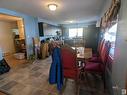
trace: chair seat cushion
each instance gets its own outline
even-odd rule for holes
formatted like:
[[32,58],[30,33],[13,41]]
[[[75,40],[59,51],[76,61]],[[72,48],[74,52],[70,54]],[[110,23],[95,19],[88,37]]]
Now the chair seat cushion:
[[91,55],[94,57],[97,57],[99,55],[95,53]]
[[74,69],[65,69],[63,70],[64,74],[65,79],[66,78],[77,79],[78,75],[77,77],[78,73],[78,70]]
[[101,58],[99,57],[93,57],[91,58],[87,61],[92,62],[96,62],[100,63],[101,62]]
[[85,71],[100,72],[103,72],[104,71],[104,67],[102,63],[99,63],[87,62],[85,67]]

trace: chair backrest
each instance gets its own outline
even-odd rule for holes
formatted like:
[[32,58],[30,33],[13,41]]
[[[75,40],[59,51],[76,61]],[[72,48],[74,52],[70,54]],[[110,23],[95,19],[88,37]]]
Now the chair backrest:
[[103,44],[101,54],[100,56],[103,63],[106,63],[108,58],[111,45],[112,44],[108,41],[105,41]]
[[114,60],[113,59],[109,54],[106,64],[105,62],[105,68],[109,70],[111,73],[112,71],[112,64]]
[[74,50],[70,47],[66,45],[65,45],[61,47],[61,56],[63,67],[63,68],[70,69],[76,68],[76,55],[77,57],[75,50]]
[[98,50],[99,54],[101,54],[102,48],[104,44],[105,40],[106,39],[102,39],[99,44]]

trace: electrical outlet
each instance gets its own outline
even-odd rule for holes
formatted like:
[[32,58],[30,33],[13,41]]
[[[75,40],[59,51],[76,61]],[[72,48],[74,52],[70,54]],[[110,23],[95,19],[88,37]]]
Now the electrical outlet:
[[121,89],[121,93],[122,95],[126,95],[126,89]]

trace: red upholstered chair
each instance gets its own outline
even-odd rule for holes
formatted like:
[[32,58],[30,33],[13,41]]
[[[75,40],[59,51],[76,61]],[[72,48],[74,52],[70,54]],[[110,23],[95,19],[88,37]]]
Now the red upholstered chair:
[[76,84],[76,94],[80,93],[79,92],[79,76],[80,72],[77,66],[76,67],[77,63],[76,59],[77,55],[75,50],[74,50],[70,47],[66,45],[65,45],[61,47],[61,56],[62,60],[63,70],[64,78],[66,79],[70,78],[68,79],[72,79],[75,80]]
[[98,45],[97,52],[96,54],[93,54],[93,58],[94,57],[100,56],[99,55],[102,49],[103,44],[105,40],[106,39],[102,39],[99,43]]
[[104,47],[103,49],[105,43],[105,39],[102,39],[98,47],[98,54],[93,54],[93,57],[86,61],[95,62],[101,62],[101,56],[100,58],[101,52],[103,52]]
[[102,48],[103,50],[101,53],[100,57],[101,57],[102,62],[100,63],[88,62],[87,60],[85,68],[85,72],[88,72],[97,73],[101,75],[104,82],[104,87],[105,85],[105,79],[104,81],[105,77],[104,79],[105,73],[106,65],[108,62],[107,61],[109,56],[110,46],[111,48],[111,44],[108,40],[107,42],[105,42]]
[[62,62],[64,75],[65,78],[70,78],[76,80],[77,80],[79,75],[79,71],[76,65],[77,65],[76,56],[77,58],[76,53],[76,51],[72,49],[70,49],[72,48],[66,45],[64,46],[62,46],[61,51]]
[[104,43],[105,41],[105,39],[102,39],[98,47],[98,53],[100,54]]

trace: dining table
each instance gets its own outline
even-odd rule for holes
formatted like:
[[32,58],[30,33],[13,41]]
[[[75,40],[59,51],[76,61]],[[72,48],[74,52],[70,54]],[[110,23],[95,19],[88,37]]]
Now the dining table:
[[79,78],[81,81],[84,77],[84,75],[85,69],[84,69],[86,65],[86,62],[85,61],[92,57],[92,48],[78,47],[72,47],[72,49],[76,50],[77,58],[76,57],[77,62],[77,66],[80,71],[80,75]]
[[86,60],[92,57],[92,48],[78,47],[72,47],[72,49],[76,50],[77,58],[78,59],[86,59]]

